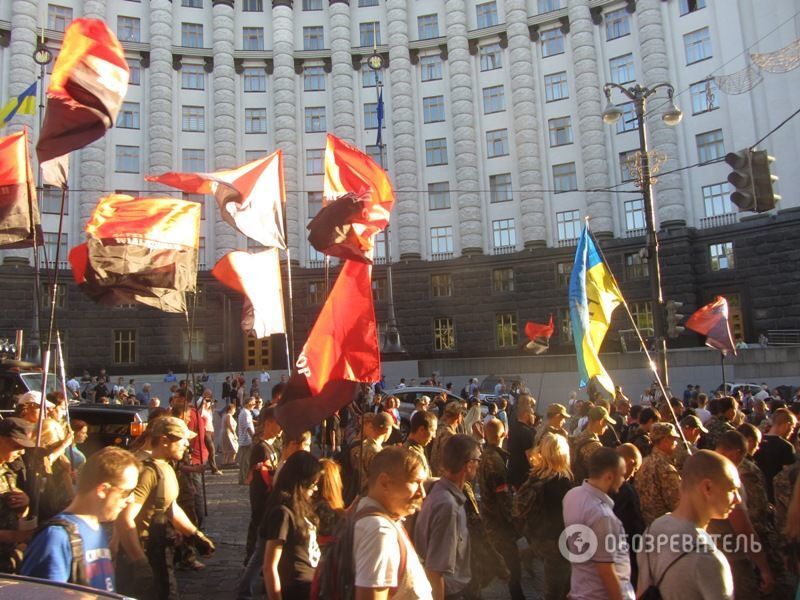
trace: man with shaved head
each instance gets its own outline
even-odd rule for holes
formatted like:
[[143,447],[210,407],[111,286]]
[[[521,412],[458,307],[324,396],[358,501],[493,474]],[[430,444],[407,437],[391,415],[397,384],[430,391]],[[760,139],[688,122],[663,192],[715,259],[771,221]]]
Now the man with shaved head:
[[638,581],[638,596],[642,595],[650,586],[657,586],[663,600],[684,600],[688,598],[713,598],[717,600],[731,600],[733,596],[733,579],[730,566],[724,555],[716,547],[706,528],[712,519],[726,519],[741,500],[739,489],[741,484],[736,467],[730,460],[715,452],[701,449],[687,459],[681,474],[680,500],[675,510],[656,519],[649,528],[647,541],[654,543],[666,542],[658,548],[648,548],[646,543],[638,553],[639,576]]

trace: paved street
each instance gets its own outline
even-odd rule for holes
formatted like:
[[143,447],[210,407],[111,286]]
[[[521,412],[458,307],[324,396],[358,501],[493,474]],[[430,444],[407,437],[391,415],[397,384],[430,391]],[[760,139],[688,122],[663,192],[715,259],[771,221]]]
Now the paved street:
[[[208,499],[208,516],[203,528],[217,545],[217,551],[212,558],[203,560],[206,564],[205,570],[198,572],[179,571],[178,577],[182,600],[228,599],[234,598],[238,578],[240,574],[249,513],[247,488],[237,484],[235,470],[226,470],[222,476],[207,475],[206,480]],[[508,596],[506,587],[496,581],[484,594],[485,600],[505,600]],[[534,579],[527,575],[523,584],[531,600],[538,598],[538,594],[534,595]]]

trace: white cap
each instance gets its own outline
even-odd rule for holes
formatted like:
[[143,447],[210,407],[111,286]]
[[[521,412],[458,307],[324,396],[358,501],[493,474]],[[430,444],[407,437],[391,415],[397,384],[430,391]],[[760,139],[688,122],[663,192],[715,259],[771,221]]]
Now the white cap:
[[[20,406],[26,404],[41,404],[42,397],[41,392],[37,391],[28,391],[19,397],[17,404]],[[56,407],[53,403],[45,399],[46,408],[50,409]]]

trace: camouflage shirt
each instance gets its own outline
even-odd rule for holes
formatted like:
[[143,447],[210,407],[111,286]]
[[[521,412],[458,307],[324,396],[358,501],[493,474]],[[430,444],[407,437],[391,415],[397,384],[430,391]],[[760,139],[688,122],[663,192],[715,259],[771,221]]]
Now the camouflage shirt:
[[368,488],[368,472],[369,466],[374,456],[378,454],[382,448],[376,441],[367,438],[362,441],[361,444],[351,449],[351,464],[355,473],[358,473],[358,493],[362,495],[366,495]]
[[786,466],[773,478],[773,486],[774,492],[777,527],[778,531],[783,531],[785,527],[788,513],[788,507],[790,507],[792,495],[797,478],[800,474],[800,459],[793,464]]
[[[16,486],[17,476],[5,463],[0,466],[0,530],[6,531],[10,530],[15,532],[18,528],[18,522],[20,515],[20,510],[10,508],[4,498],[5,494],[14,491],[19,491]],[[0,571],[7,572],[12,572],[12,565],[16,564],[13,558],[17,544],[12,542],[4,542],[0,544]]]
[[700,447],[706,449],[713,450],[719,437],[726,432],[735,430],[732,424],[723,417],[719,416],[713,416],[706,424],[706,428],[708,429],[708,433],[704,434],[701,439]]
[[425,451],[425,447],[415,441],[409,439],[403,444],[406,448],[417,455],[420,459],[425,469],[426,473],[426,477],[430,478],[431,476],[430,468],[428,460]]
[[766,492],[766,485],[764,476],[761,470],[752,458],[746,456],[738,467],[738,472],[744,488],[747,499],[747,508],[750,519],[755,529],[763,528],[766,523],[772,520],[773,507],[769,503]]
[[630,434],[629,443],[632,443],[640,452],[644,459],[652,453],[653,443],[649,435],[649,433],[638,427]]
[[672,463],[669,456],[655,449],[650,455],[644,459],[641,468],[635,477],[635,485],[640,497],[642,513],[647,527],[657,518],[675,509],[679,501],[681,477],[678,471]]
[[480,508],[487,531],[491,535],[513,535],[514,528],[511,520],[512,498],[511,490],[508,480],[508,453],[501,448],[487,445],[484,450],[478,477],[480,489]]
[[442,459],[444,446],[448,439],[457,433],[455,427],[443,422],[438,427],[435,438],[431,443],[431,457],[430,462],[431,476],[438,477],[442,475]]
[[672,457],[672,461],[679,473],[681,472],[686,461],[691,454],[695,454],[698,450],[696,444],[689,444],[689,449],[687,449],[686,444],[684,444],[683,440],[680,440]]
[[588,470],[589,460],[591,456],[594,452],[602,447],[602,445],[597,435],[586,429],[573,439],[572,446],[572,461],[574,481],[579,484],[589,476]]

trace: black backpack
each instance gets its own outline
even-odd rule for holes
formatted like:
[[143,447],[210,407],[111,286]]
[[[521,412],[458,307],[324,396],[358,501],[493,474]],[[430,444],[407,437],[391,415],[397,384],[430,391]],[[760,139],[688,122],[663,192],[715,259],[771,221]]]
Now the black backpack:
[[648,553],[647,566],[650,578],[653,581],[638,598],[638,600],[662,600],[662,596],[659,587],[667,573],[675,563],[691,552],[686,551],[682,553],[670,563],[661,575],[657,582],[653,578],[650,562],[650,556]]
[[86,586],[88,586],[89,582],[86,571],[85,557],[83,543],[78,530],[78,526],[73,522],[64,518],[55,517],[45,522],[37,531],[36,536],[45,529],[52,526],[60,526],[67,532],[69,539],[72,557],[71,560],[69,583]]

